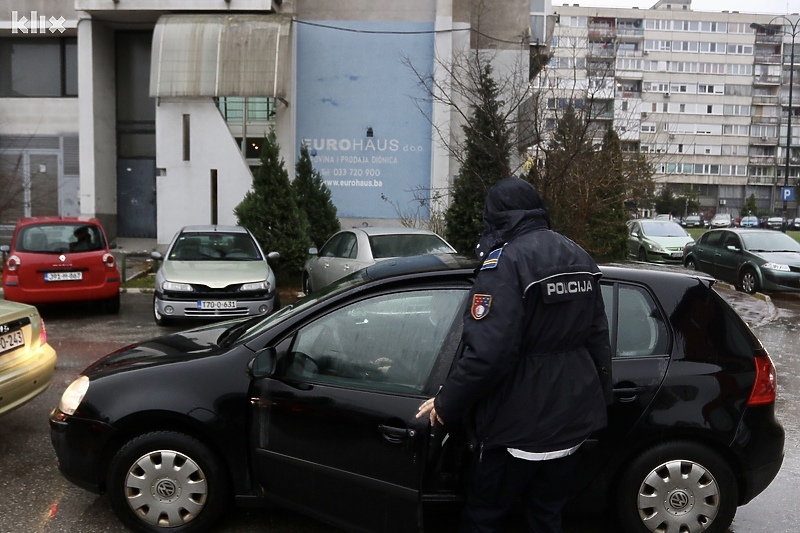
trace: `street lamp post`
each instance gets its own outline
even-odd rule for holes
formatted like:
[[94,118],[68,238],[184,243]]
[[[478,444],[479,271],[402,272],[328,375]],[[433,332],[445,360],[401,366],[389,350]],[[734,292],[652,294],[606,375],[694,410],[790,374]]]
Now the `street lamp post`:
[[786,35],[791,35],[790,68],[789,81],[788,108],[785,161],[784,182],[784,187],[782,191],[783,207],[781,230],[785,233],[787,228],[787,202],[786,191],[789,185],[791,134],[792,108],[795,39],[799,31],[800,23],[800,18],[794,21],[783,15],[779,15],[770,20],[768,24],[751,23],[750,28],[757,29],[767,32],[773,32],[776,30],[767,27],[777,20],[783,20],[791,29],[791,33],[784,29],[779,32]]

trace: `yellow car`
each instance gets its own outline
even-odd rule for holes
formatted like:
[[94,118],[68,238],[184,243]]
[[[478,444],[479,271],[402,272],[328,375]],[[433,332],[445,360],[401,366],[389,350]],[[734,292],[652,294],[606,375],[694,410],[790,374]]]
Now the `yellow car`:
[[44,324],[36,308],[29,305],[0,299],[0,416],[21,406],[46,390],[54,375],[56,360],[56,352],[47,342]]

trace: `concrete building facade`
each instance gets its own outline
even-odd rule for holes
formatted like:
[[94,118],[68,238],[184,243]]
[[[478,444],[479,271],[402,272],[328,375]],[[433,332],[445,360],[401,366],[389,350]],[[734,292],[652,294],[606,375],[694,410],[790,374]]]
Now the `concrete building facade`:
[[[798,20],[796,14],[785,18],[738,12],[699,12],[691,10],[691,0],[662,0],[649,9],[631,9],[584,7],[574,4],[554,6],[556,18],[551,44],[552,60],[534,83],[537,91],[551,91],[550,104],[555,111],[561,102],[577,98],[591,100],[595,108],[606,111],[596,113],[597,133],[600,138],[607,124],[613,123],[625,150],[645,152],[655,168],[655,181],[681,195],[691,192],[698,198],[707,217],[719,211],[737,216],[747,197],[754,196],[760,211],[779,213],[782,209],[789,112],[793,115],[788,185],[795,188],[800,174],[800,78],[794,75],[794,99],[789,107],[789,86],[792,39],[789,22]],[[797,201],[788,200],[788,217],[796,216]]]
[[314,166],[327,182],[344,225],[399,224],[394,206],[412,202],[415,190],[446,190],[458,172],[458,163],[445,146],[450,137],[461,135],[461,119],[451,108],[430,97],[420,85],[419,73],[430,74],[448,88],[446,65],[463,52],[478,49],[491,53],[498,74],[519,68],[533,46],[545,45],[549,0],[503,0],[502,6],[478,0],[332,0],[324,2],[301,0],[76,0],[73,4],[43,0],[0,0],[0,175],[20,190],[22,200],[1,211],[6,222],[27,214],[97,215],[112,235],[155,238],[163,245],[183,224],[236,223],[233,210],[252,185],[251,168],[259,163],[259,145],[270,128],[274,128],[290,178],[302,143],[308,144]]

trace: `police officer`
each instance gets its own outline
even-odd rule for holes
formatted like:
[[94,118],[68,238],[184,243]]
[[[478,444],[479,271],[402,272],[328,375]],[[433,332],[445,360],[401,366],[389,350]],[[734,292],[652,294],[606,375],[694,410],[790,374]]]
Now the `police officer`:
[[430,416],[431,424],[466,424],[474,435],[477,459],[462,520],[462,532],[498,532],[512,507],[521,497],[529,530],[539,533],[560,533],[562,509],[569,497],[579,449],[586,437],[607,425],[607,407],[611,402],[611,355],[608,328],[599,282],[601,274],[594,260],[576,243],[550,229],[550,222],[538,192],[526,181],[513,177],[500,180],[488,192],[484,214],[485,230],[476,251],[482,260],[471,295],[471,306],[465,311],[463,333],[464,353],[438,393],[422,405],[416,417]]

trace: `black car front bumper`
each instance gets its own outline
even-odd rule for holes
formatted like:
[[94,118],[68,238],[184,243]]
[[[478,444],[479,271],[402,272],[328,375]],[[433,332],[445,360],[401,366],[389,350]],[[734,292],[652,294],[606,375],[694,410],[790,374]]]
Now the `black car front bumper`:
[[105,480],[103,475],[105,459],[103,453],[114,432],[112,427],[102,422],[95,420],[86,420],[66,415],[56,408],[50,414],[51,441],[57,457],[59,470],[65,478],[75,485],[95,493],[100,494],[105,491]]

